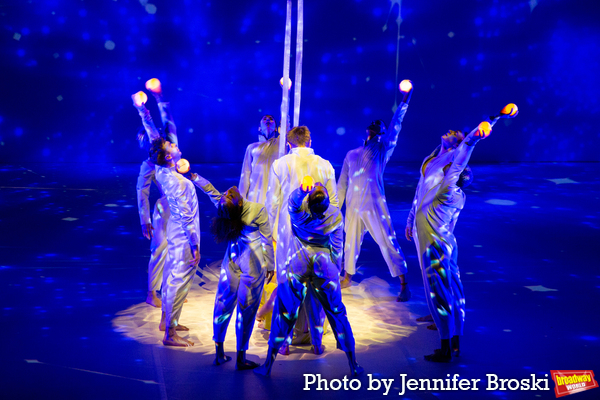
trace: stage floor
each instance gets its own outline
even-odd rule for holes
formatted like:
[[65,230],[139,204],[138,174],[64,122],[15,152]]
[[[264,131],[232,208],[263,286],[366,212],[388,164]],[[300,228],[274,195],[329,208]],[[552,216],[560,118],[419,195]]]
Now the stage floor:
[[[467,310],[465,332],[461,342],[461,356],[448,365],[425,362],[423,356],[439,346],[439,335],[414,319],[428,313],[415,247],[403,238],[406,218],[418,178],[418,164],[388,164],[385,175],[387,202],[409,267],[408,278],[413,297],[409,303],[395,303],[400,281],[392,279],[376,244],[366,235],[353,288],[342,291],[357,342],[357,360],[366,369],[358,390],[317,390],[317,384],[304,391],[305,374],[319,374],[334,387],[349,371],[344,353],[336,349],[332,334],[324,336],[325,354],[313,356],[309,347],[294,347],[290,356],[278,356],[271,378],[257,377],[251,371],[235,372],[233,362],[214,368],[211,325],[215,266],[224,254],[224,247],[213,243],[207,228],[216,208],[200,191],[203,277],[197,276],[188,302],[184,307],[180,322],[192,328],[189,336],[197,345],[188,349],[165,348],[156,327],[161,312],[145,304],[149,242],[141,236],[136,203],[135,185],[139,164],[52,164],[0,165],[0,219],[3,233],[0,249],[0,291],[2,319],[0,389],[3,398],[126,399],[246,398],[250,399],[309,398],[370,399],[390,396],[412,399],[555,399],[551,370],[592,370],[600,374],[600,321],[592,306],[600,303],[600,262],[593,249],[600,243],[600,169],[598,163],[517,163],[473,166],[475,178],[455,231],[460,251],[459,264],[466,295]],[[459,374],[462,379],[481,379],[477,391],[411,390],[400,396],[403,373],[407,379],[443,379]],[[200,165],[192,167],[221,190],[237,184],[241,166],[237,164]],[[487,390],[489,373],[504,379],[547,379],[548,391]],[[255,327],[248,356],[254,361],[265,360],[267,332]],[[231,323],[225,351],[235,357],[235,329]],[[600,399],[600,388],[576,394],[576,399]],[[388,394],[374,382],[384,379],[390,384]]]

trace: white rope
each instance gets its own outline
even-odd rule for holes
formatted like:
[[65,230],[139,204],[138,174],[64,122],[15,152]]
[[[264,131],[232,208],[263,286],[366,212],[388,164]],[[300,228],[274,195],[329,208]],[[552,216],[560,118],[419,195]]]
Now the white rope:
[[294,113],[293,126],[299,126],[299,120],[301,96],[302,69],[303,53],[303,0],[298,0],[297,4],[298,10],[298,16],[296,38],[296,60],[295,79],[294,102]]
[[286,26],[285,37],[284,62],[282,93],[281,114],[281,122],[279,148],[279,157],[281,157],[285,154],[287,131],[287,123],[289,107],[289,80],[290,58],[291,36],[291,24],[292,4],[292,0],[287,0]]

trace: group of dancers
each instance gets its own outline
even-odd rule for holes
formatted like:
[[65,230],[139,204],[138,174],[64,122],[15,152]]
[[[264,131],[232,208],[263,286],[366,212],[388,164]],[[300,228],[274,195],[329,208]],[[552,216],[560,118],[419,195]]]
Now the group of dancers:
[[[151,255],[148,270],[148,304],[163,308],[159,329],[164,330],[163,344],[169,346],[194,346],[176,332],[190,330],[178,322],[200,258],[199,209],[195,186],[209,197],[218,210],[210,226],[215,241],[227,244],[220,274],[213,315],[213,338],[216,348],[215,366],[229,361],[223,346],[228,325],[236,308],[237,370],[253,369],[261,375],[269,375],[278,352],[292,341],[292,331],[301,310],[306,314],[314,354],[322,354],[323,312],[329,322],[339,348],[346,353],[352,374],[358,376],[363,370],[356,361],[354,339],[340,290],[351,285],[365,232],[369,232],[379,246],[392,276],[399,276],[402,288],[396,301],[409,301],[411,294],[406,279],[407,266],[394,231],[384,192],[383,172],[395,148],[412,93],[412,85],[400,89],[404,96],[388,127],[380,119],[367,126],[367,136],[364,145],[347,153],[338,183],[331,163],[313,152],[310,130],[305,125],[283,130],[289,153],[279,158],[279,132],[274,117],[266,115],[260,120],[259,141],[247,146],[239,186],[220,193],[206,178],[181,167],[182,154],[178,146],[176,127],[158,79],[151,79],[145,85],[158,102],[163,128],[157,129],[145,104],[148,98],[142,91],[131,97],[145,127],[138,135],[141,146],[147,138],[150,143],[149,158],[142,163],[137,186],[139,212],[143,235],[151,240]],[[405,229],[407,240],[414,240],[418,251],[428,305],[441,339],[441,348],[424,358],[430,361],[446,362],[459,355],[459,341],[464,321],[464,296],[457,263],[456,241],[452,231],[465,202],[463,188],[473,180],[467,163],[476,143],[487,136],[502,114],[465,135],[460,131],[449,131],[441,137],[441,145],[423,161],[419,183]],[[266,362],[261,366],[247,359],[246,355],[264,285],[275,277],[277,283]],[[149,192],[153,181],[161,193],[150,218]],[[339,209],[346,202],[345,219]],[[345,275],[341,278],[342,262]]]

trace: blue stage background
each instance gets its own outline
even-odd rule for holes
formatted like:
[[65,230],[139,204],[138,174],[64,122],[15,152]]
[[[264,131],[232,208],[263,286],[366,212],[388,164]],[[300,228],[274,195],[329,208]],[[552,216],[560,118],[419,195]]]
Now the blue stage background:
[[[501,121],[489,142],[474,154],[474,162],[517,161],[599,161],[598,148],[600,29],[597,4],[590,0],[488,1],[402,1],[373,0],[305,2],[304,59],[301,122],[311,128],[315,151],[339,165],[347,151],[361,144],[366,127],[373,118],[391,119],[396,90],[397,19],[401,10],[398,75],[414,80],[415,90],[393,161],[418,161],[430,152],[446,129],[468,129],[512,101],[521,109],[517,119]],[[160,79],[178,125],[183,153],[193,163],[241,162],[246,146],[255,140],[260,117],[268,112],[279,117],[281,90],[277,81],[282,76],[285,1],[183,1],[179,0],[51,1],[29,1],[3,5],[0,9],[3,79],[0,100],[0,162],[139,162],[146,156],[134,140],[140,122],[129,96],[144,87],[145,80],[155,77]],[[156,106],[151,97],[148,106],[158,121]]]

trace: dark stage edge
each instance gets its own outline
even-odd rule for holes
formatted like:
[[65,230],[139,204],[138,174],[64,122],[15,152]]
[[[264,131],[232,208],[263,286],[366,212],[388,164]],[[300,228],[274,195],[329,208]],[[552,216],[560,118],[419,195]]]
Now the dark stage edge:
[[[299,361],[277,360],[271,379],[259,378],[251,372],[236,372],[230,364],[213,368],[212,355],[189,353],[141,343],[115,331],[112,323],[117,313],[144,301],[149,244],[140,233],[135,191],[138,164],[48,164],[0,165],[0,223],[3,229],[0,250],[0,293],[2,312],[0,383],[1,398],[112,399],[185,399],[370,398],[398,397],[410,399],[555,399],[550,370],[600,370],[600,324],[596,307],[600,302],[600,263],[596,254],[600,237],[600,183],[598,163],[521,163],[492,165],[474,165],[475,183],[466,190],[468,200],[455,230],[460,251],[459,262],[467,300],[466,328],[461,357],[448,364],[431,364],[422,359],[439,345],[437,333],[411,320],[414,332],[395,341],[371,345],[356,355],[365,370],[360,391],[303,390],[303,374],[320,374],[327,379],[341,379],[349,372],[343,352],[329,347],[327,357],[304,356]],[[409,265],[408,277],[415,300],[398,306],[414,315],[427,315],[420,272],[413,244],[402,238],[409,207],[418,177],[416,164],[388,164],[385,175],[387,199],[398,236]],[[455,374],[467,379],[481,379],[478,391],[411,391],[399,397],[400,373],[410,379],[443,378]],[[367,234],[359,261],[358,281],[376,276],[390,283],[392,295],[400,288],[391,277],[375,244]],[[526,379],[532,374],[541,379],[547,374],[549,391],[486,391],[486,374],[495,374],[502,378]],[[224,247],[213,244],[206,228],[215,208],[201,192],[202,263],[209,264],[222,257]],[[239,164],[193,165],[220,190],[235,185],[241,168]],[[368,390],[369,374],[378,379],[395,379],[386,397],[381,390]],[[600,388],[572,395],[574,399],[600,399]],[[264,359],[265,354],[250,354],[252,360]],[[235,335],[231,324],[228,336]]]

